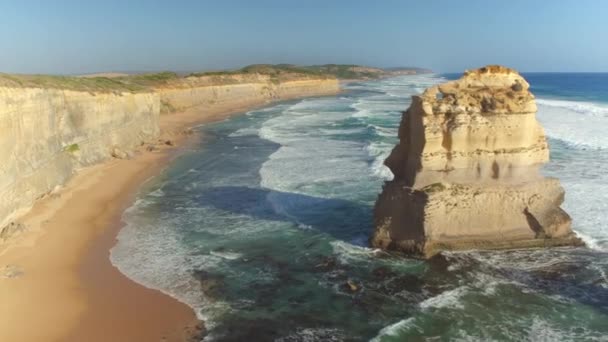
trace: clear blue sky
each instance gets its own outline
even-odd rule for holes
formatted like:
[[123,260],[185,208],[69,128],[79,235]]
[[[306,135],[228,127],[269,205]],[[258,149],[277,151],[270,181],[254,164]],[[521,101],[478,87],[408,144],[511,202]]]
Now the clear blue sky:
[[525,71],[608,71],[608,1],[593,0],[431,1],[355,1],[295,1],[246,0],[192,1],[82,0],[78,1],[46,0],[0,0],[0,71],[24,73],[80,73],[104,71],[143,71],[166,70],[187,71],[230,68],[256,63],[284,63],[305,64],[348,63],[381,66],[414,66],[429,67],[442,72],[456,71],[488,64],[500,63]]

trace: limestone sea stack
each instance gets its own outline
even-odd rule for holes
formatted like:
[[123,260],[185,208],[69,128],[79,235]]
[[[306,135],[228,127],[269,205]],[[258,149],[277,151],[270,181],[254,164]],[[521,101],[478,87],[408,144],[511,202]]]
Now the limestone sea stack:
[[394,175],[394,180],[385,183],[375,207],[375,229],[372,239],[372,246],[429,257],[443,250],[498,249],[582,245],[571,229],[571,218],[560,206],[564,199],[564,191],[557,179],[543,177],[539,168],[549,160],[549,147],[543,129],[535,118],[537,109],[534,98],[525,79],[514,70],[501,66],[487,66],[476,70],[466,72],[460,79],[429,88],[421,96],[413,96],[411,106],[403,115],[399,131],[399,142],[385,162]]

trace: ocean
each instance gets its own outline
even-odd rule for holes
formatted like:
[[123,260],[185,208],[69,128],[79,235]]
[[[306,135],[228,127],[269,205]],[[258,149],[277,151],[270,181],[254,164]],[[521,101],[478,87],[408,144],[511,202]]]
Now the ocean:
[[220,122],[198,127],[203,138],[142,188],[135,204],[124,213],[125,226],[119,234],[117,245],[111,250],[111,260],[125,275],[146,286],[158,289],[191,306],[205,322],[209,341],[608,341],[608,124],[608,74],[524,73],[538,99],[538,117],[550,139],[551,161],[543,170],[546,175],[560,178],[566,191],[565,210],[572,216],[574,229],[590,248],[562,248],[508,251],[447,253],[445,259],[429,262],[402,257],[367,247],[372,228],[372,208],[384,182],[393,176],[382,162],[395,144],[402,111],[409,107],[411,96],[457,75],[416,75],[349,84],[344,94],[279,103]]

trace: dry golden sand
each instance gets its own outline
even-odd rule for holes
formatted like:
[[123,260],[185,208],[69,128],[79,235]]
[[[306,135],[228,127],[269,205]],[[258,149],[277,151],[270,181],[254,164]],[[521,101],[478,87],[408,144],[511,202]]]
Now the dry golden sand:
[[[133,202],[137,190],[146,180],[155,175],[179,152],[180,147],[196,138],[189,139],[181,132],[192,125],[220,120],[260,104],[253,103],[238,108],[227,106],[162,116],[161,121],[162,140],[171,139],[175,147],[165,146],[155,152],[140,151],[131,160],[114,160],[82,170],[59,192],[39,201],[22,220],[29,230],[14,238],[11,244],[0,253],[0,341],[180,341],[202,333],[202,325],[189,307],[166,295],[133,282],[117,270],[109,261],[109,250],[115,244],[116,235],[120,229],[122,212]],[[3,276],[8,267],[23,273],[10,278]]]

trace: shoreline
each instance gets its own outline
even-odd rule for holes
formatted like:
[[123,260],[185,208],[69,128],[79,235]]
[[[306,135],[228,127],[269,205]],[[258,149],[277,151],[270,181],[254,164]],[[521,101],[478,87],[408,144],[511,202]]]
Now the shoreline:
[[[198,320],[192,308],[158,290],[148,288],[132,280],[118,270],[109,259],[110,249],[115,245],[118,232],[123,227],[122,214],[134,201],[139,190],[146,181],[158,174],[191,143],[200,139],[200,134],[190,134],[193,126],[224,120],[247,111],[280,102],[276,101],[263,103],[254,101],[248,103],[217,105],[210,108],[203,107],[161,116],[159,143],[156,151],[148,151],[143,147],[139,148],[132,159],[114,159],[80,170],[58,191],[36,202],[33,207],[21,220],[29,229],[15,237],[0,253],[0,336],[1,341],[181,341],[204,334],[204,323]],[[330,96],[334,94],[316,95],[312,94],[285,99],[281,101],[317,96]]]

